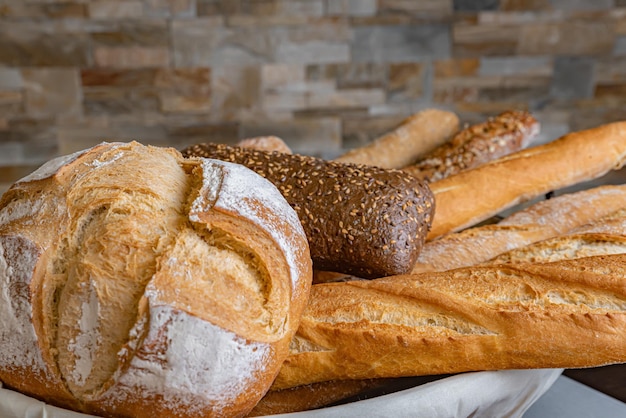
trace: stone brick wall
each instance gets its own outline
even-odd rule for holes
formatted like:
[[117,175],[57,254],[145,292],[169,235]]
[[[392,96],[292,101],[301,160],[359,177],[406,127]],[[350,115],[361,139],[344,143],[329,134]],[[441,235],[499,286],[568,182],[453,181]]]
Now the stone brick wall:
[[52,157],[108,140],[139,140],[145,143],[181,147],[200,141],[232,142],[247,136],[274,134],[286,140],[296,151],[330,157],[365,142],[392,128],[405,116],[428,107],[451,109],[469,124],[509,108],[529,108],[543,124],[543,140],[552,139],[568,131],[626,118],[626,0],[117,0],[0,0],[0,184],[10,183]]

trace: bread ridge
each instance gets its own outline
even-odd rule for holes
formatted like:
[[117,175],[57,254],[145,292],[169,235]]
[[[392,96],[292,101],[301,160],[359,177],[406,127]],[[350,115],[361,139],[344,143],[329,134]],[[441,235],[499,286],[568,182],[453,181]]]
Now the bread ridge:
[[423,247],[411,272],[441,271],[478,264],[489,260],[502,253],[569,232],[610,215],[622,208],[626,208],[626,185],[607,185],[562,195],[538,202],[514,213],[495,224],[473,227],[459,232],[447,234],[435,240],[428,241]]
[[[430,184],[435,197],[437,212],[427,239],[431,240],[448,233],[457,231],[474,225],[496,214],[517,204],[552,191],[600,177],[608,172],[622,167],[626,158],[626,122],[615,122],[584,130],[567,134],[549,143],[529,148]],[[465,209],[459,211],[459,206]]]
[[[1,331],[0,379],[8,387],[53,404],[91,414],[107,416],[243,416],[259,401],[273,380],[285,355],[308,296],[312,269],[306,237],[295,213],[272,184],[244,167],[216,160],[184,159],[177,150],[143,146],[134,142],[106,144],[51,162],[11,187],[0,202],[0,322],[7,325]],[[82,393],[83,375],[100,364],[83,338],[93,342],[106,326],[101,324],[100,312],[124,290],[111,287],[101,293],[66,295],[68,310],[59,310],[58,318],[76,316],[58,334],[64,336],[73,325],[77,332],[66,348],[45,341],[56,319],[48,315],[48,307],[58,303],[57,291],[66,292],[60,260],[66,259],[59,242],[79,225],[100,223],[107,230],[89,232],[94,236],[107,236],[121,224],[118,246],[126,243],[123,233],[132,235],[133,223],[143,227],[146,220],[155,228],[172,228],[173,239],[165,238],[153,255],[156,269],[140,295],[128,341],[115,353],[119,366],[98,389]],[[118,203],[132,199],[146,203],[152,198],[168,199],[171,193],[186,195],[185,201],[174,204],[180,222],[175,226],[160,223],[161,206],[145,213],[138,204],[136,213],[129,213],[117,219]],[[78,185],[87,185],[96,198],[88,200],[102,209],[86,211],[93,214],[79,219],[82,204],[72,197],[83,194]],[[101,285],[99,274],[116,261],[106,257],[89,278],[87,289]],[[222,262],[223,267],[196,262],[207,261],[207,250]],[[138,233],[137,248],[155,245]],[[172,174],[189,181],[173,182],[158,177]],[[54,351],[63,349],[69,353],[68,361],[56,357]],[[114,270],[120,281],[131,283],[125,272]],[[62,366],[76,360],[76,365],[63,371]],[[228,279],[229,268],[241,268]],[[65,383],[74,378],[74,388]],[[77,372],[80,361],[85,372]],[[143,152],[155,158],[143,159]]]
[[470,371],[522,368],[568,368],[593,367],[626,361],[626,254],[617,254],[538,264],[508,264],[469,267],[442,272],[397,276],[373,280],[314,285],[300,328],[291,346],[291,352],[272,388],[276,390],[316,382],[340,379],[363,379],[455,373]]
[[426,109],[410,116],[403,120],[398,126],[364,146],[354,148],[337,157],[335,161],[346,163],[369,165],[385,168],[393,168],[398,169],[413,163],[419,158],[447,141],[459,128],[459,120],[457,115],[452,112],[438,109]]

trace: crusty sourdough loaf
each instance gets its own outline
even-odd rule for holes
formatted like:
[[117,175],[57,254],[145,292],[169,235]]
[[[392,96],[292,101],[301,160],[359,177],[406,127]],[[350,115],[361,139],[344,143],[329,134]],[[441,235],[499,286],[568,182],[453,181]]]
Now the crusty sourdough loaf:
[[401,122],[398,126],[366,145],[354,148],[337,157],[335,161],[347,163],[370,165],[386,168],[401,168],[411,164],[447,141],[459,128],[459,120],[457,115],[452,112],[438,109],[427,109],[412,115]]
[[463,129],[451,139],[420,158],[416,163],[403,168],[403,170],[423,180],[430,182],[436,182],[459,172],[477,167],[488,162],[526,148],[539,132],[539,122],[527,111],[506,111],[481,123],[469,126]]
[[491,259],[503,253],[563,234],[599,220],[621,209],[626,207],[626,185],[607,185],[562,195],[538,202],[512,214],[497,223],[474,227],[427,242],[422,249],[414,266],[412,272],[441,271],[478,264]]
[[391,170],[370,166],[334,162],[308,156],[260,151],[218,144],[205,143],[192,146],[183,150],[183,155],[213,158],[242,164],[268,179],[276,186],[298,214],[308,239],[314,267],[319,270],[325,270],[351,274],[365,278],[372,278],[409,272],[419,253],[432,220],[434,210],[432,194],[426,184],[399,170]]
[[427,240],[431,240],[448,233],[461,230],[479,223],[508,208],[546,193],[597,178],[614,169],[620,168],[626,160],[626,122],[616,122],[590,129],[570,133],[549,143],[525,149],[485,164],[473,169],[465,171],[430,184],[435,197],[437,211]]
[[291,344],[291,352],[272,387],[276,390],[323,381],[457,373],[467,371],[536,368],[579,368],[626,362],[626,253],[535,264],[504,264],[468,267],[448,271],[398,276],[380,279],[314,285],[297,334]]
[[307,299],[311,277],[311,262],[306,239],[297,216],[273,185],[244,167],[215,160],[183,158],[176,150],[113,142],[52,161],[11,187],[0,203],[0,380],[8,387],[57,405],[103,416],[144,417],[244,416],[264,394],[279,370]]

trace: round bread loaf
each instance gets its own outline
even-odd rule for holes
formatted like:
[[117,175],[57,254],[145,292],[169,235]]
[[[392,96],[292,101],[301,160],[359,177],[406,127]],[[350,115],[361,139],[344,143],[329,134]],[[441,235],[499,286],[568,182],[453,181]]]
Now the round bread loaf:
[[403,171],[363,165],[334,162],[308,156],[263,151],[219,144],[204,143],[191,146],[182,151],[183,156],[207,157],[242,164],[269,180],[276,186],[298,215],[308,239],[315,269],[343,273],[369,279],[409,272],[416,261],[432,222],[435,209],[433,196],[427,184]]
[[134,142],[105,144],[48,163],[10,188],[0,201],[0,378],[6,387],[63,407],[103,416],[147,417],[245,416],[269,388],[283,361],[309,293],[312,269],[307,240],[296,214],[273,185],[244,166],[208,159],[185,159],[174,149],[147,147]]

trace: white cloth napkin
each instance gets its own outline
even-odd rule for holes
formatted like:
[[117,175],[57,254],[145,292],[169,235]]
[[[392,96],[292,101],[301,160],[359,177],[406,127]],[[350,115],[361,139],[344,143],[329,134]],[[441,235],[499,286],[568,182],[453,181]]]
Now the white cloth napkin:
[[[538,370],[515,370],[467,373],[453,376],[394,393],[343,405],[298,413],[275,415],[275,417],[314,418],[348,418],[405,417],[448,418],[481,417],[490,418],[521,417],[528,408],[542,395],[547,391],[562,373],[562,369],[540,369]],[[0,388],[0,418],[87,418],[91,416],[57,408],[13,391]]]

